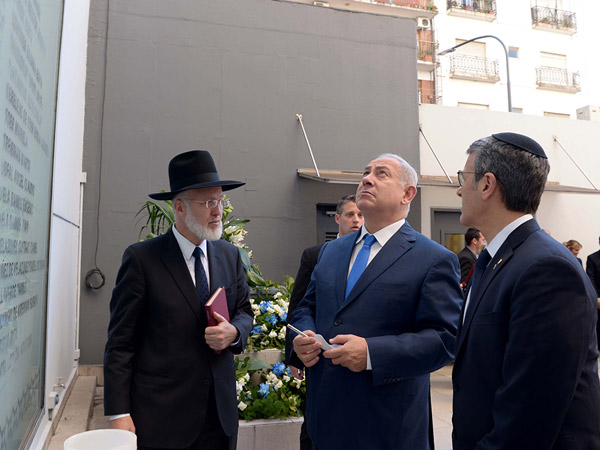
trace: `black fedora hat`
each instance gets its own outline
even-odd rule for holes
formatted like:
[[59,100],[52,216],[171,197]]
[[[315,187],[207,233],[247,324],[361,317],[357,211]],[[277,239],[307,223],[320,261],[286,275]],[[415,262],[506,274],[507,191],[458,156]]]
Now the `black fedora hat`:
[[164,192],[149,194],[150,197],[156,200],[167,200],[171,199],[178,193],[189,189],[213,187],[221,186],[223,191],[234,189],[244,185],[244,182],[229,180],[220,180],[212,157],[208,151],[198,150],[193,150],[175,156],[169,163],[169,170],[170,192]]

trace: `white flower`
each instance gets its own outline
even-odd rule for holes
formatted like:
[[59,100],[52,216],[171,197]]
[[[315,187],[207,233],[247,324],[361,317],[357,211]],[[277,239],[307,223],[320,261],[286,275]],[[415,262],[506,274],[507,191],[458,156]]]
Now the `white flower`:
[[274,296],[275,299],[279,299],[282,298],[283,294],[282,293],[278,291]]
[[261,327],[262,331],[266,331],[268,330],[265,324],[262,324]]
[[238,381],[236,381],[236,392],[239,399],[239,395],[243,389],[243,387],[244,385]]
[[238,405],[238,409],[242,411],[244,411],[247,407],[248,405],[243,402],[244,401],[239,401],[241,402]]
[[[278,336],[276,332],[273,329],[269,334],[268,336],[271,338],[276,338]],[[284,336],[285,338],[285,335]]]
[[270,372],[266,377],[266,381],[270,384],[272,384],[277,380],[277,376],[274,373]]
[[280,380],[278,380],[277,383],[274,384],[274,388],[276,391],[280,389],[283,385],[283,382]]
[[242,377],[242,381],[243,379],[246,383],[247,382],[250,380],[250,376],[249,373],[247,373]]
[[286,335],[285,328],[282,328],[282,329],[277,336],[280,339],[285,339]]
[[248,251],[248,257],[251,258],[252,258],[252,251]]
[[282,378],[283,378],[284,382],[286,382],[286,383],[290,381],[291,378],[288,375],[284,374]]

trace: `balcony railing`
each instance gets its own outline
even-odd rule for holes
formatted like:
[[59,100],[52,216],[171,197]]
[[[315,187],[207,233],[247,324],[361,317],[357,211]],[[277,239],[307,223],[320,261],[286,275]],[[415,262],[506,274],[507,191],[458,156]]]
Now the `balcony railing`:
[[374,0],[375,2],[380,3],[393,4],[398,6],[409,7],[426,10],[437,11],[437,8],[432,0]]
[[447,0],[447,9],[450,14],[481,19],[490,21],[495,19],[496,15],[496,0]]
[[569,34],[573,34],[577,32],[576,20],[576,16],[575,12],[560,10],[552,8],[533,6],[531,10],[533,26],[537,28],[549,29]]
[[435,42],[421,40],[417,40],[417,57],[418,61],[434,63],[438,62],[437,61],[437,53],[436,51],[437,47],[437,43]]
[[569,92],[573,93],[581,91],[579,77],[579,72],[569,72],[565,69],[545,66],[536,67],[536,80],[538,88],[545,89]]
[[483,57],[459,54],[453,54],[450,58],[450,77],[452,78],[479,81],[494,83],[500,80],[499,71],[499,63],[497,59],[490,59]]

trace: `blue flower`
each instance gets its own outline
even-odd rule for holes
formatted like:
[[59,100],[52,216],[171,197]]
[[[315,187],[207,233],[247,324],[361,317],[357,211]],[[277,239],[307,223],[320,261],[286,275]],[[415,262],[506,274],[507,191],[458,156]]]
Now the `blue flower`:
[[269,394],[270,388],[269,390],[269,385],[265,383],[261,383],[259,388],[258,393],[264,398]]
[[291,377],[293,377],[293,374],[290,368],[288,368],[290,367],[286,368],[285,373]]
[[285,364],[281,362],[277,362],[273,365],[272,370],[272,371],[275,375],[280,376],[285,372],[286,368]]
[[264,318],[272,325],[276,325],[278,321],[278,320],[274,315],[270,314],[269,314]]
[[266,313],[269,308],[272,308],[272,304],[270,301],[266,301],[261,303],[260,308],[261,314],[262,314]]
[[287,312],[283,312],[280,316],[280,318],[282,322],[286,322],[287,320]]
[[261,325],[257,325],[252,329],[251,334],[257,334],[263,332],[262,327]]

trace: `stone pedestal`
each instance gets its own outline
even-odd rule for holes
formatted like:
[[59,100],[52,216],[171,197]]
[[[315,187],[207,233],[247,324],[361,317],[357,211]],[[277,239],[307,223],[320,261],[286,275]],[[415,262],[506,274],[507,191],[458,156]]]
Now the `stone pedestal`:
[[299,442],[300,429],[303,421],[303,417],[295,418],[281,419],[265,419],[249,421],[240,421],[238,436],[237,450],[299,450],[300,445]]

